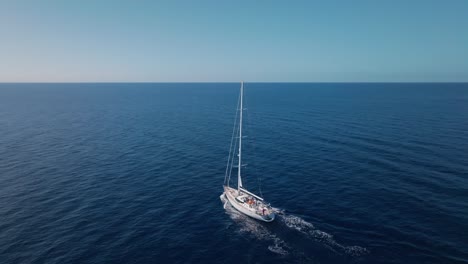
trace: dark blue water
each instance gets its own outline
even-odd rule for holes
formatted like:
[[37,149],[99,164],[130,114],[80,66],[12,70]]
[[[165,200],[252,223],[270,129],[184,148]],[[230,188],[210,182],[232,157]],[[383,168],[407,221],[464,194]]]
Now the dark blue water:
[[229,207],[224,209],[220,198],[238,93],[239,84],[0,84],[0,263],[468,263],[468,84],[246,84],[247,117],[245,132],[248,136],[244,151],[247,166],[244,185],[253,190],[261,189],[265,198],[277,209],[278,217],[274,223],[263,223],[244,217]]

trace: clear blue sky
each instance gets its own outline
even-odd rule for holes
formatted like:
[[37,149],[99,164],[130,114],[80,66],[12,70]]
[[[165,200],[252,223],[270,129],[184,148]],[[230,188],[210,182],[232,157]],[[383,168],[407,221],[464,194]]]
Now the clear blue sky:
[[102,0],[58,1],[12,0],[0,2],[0,82],[22,82],[167,81],[284,81],[468,81],[468,0],[347,1],[178,1],[106,1]]

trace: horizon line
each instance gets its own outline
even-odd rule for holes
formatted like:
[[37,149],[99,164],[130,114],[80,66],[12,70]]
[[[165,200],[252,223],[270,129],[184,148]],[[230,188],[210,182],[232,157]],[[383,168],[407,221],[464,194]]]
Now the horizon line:
[[192,83],[241,83],[239,82],[250,83],[416,83],[414,84],[421,83],[421,84],[428,83],[454,83],[463,84],[468,83],[468,79],[467,81],[66,81],[62,82],[50,81],[26,81],[0,82],[0,84],[129,84],[133,83],[138,84],[146,84],[163,83],[168,84],[173,83],[175,84]]

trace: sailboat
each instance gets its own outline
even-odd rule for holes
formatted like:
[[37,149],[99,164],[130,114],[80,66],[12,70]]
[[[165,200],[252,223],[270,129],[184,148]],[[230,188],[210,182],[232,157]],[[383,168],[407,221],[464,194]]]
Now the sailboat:
[[[275,219],[275,215],[271,207],[261,196],[247,190],[242,183],[242,141],[243,137],[242,133],[243,113],[244,110],[243,105],[243,99],[244,83],[241,81],[240,93],[238,105],[238,113],[239,119],[237,119],[237,113],[231,140],[231,145],[226,169],[224,186],[223,184],[225,202],[225,207],[227,203],[229,203],[240,212],[250,217],[266,222],[271,222]],[[229,186],[230,178],[233,167],[237,167],[237,189]],[[237,155],[238,159],[238,166],[233,166],[235,157],[236,147],[238,145]]]

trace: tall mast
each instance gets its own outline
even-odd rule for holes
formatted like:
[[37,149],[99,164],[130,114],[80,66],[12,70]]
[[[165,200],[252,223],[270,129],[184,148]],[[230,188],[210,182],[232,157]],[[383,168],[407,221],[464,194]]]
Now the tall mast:
[[239,143],[238,162],[238,195],[240,192],[240,188],[242,187],[241,170],[242,165],[241,162],[242,141],[242,128],[243,108],[243,81],[241,82],[240,95],[240,113],[239,132]]

